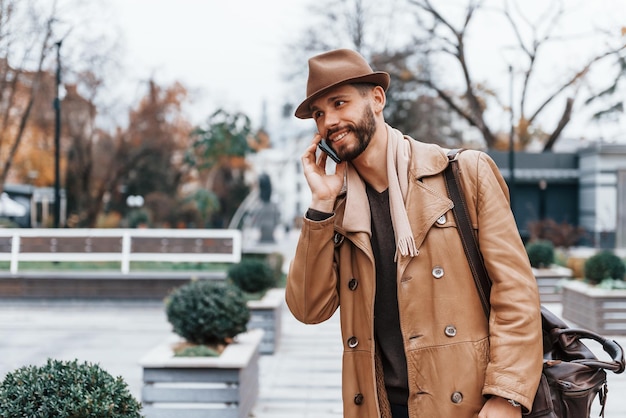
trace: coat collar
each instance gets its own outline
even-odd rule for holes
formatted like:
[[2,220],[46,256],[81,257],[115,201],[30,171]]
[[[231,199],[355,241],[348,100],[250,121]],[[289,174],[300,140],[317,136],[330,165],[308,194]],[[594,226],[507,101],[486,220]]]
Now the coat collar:
[[447,149],[446,149],[434,144],[429,144],[413,140],[412,141],[412,155],[411,174],[417,179],[442,173],[448,165]]
[[[426,213],[414,213],[420,209],[412,208],[408,215],[414,218],[410,220],[413,227],[414,233],[418,238],[424,234],[424,228],[429,228],[422,222],[414,223],[416,215],[419,219],[429,219],[434,217],[433,222],[450,206],[450,200],[446,199],[434,205],[433,199],[441,201],[441,197],[431,191],[418,180],[423,178],[441,173],[448,165],[447,151],[436,144],[427,144],[411,139],[411,149],[412,155],[410,167],[410,182],[419,185],[415,188],[420,196],[417,201],[422,202],[428,201],[427,205],[420,204]],[[364,232],[371,236],[371,216],[368,207],[368,202],[364,182],[358,174],[355,168],[348,163],[345,187],[345,198],[337,209],[338,219],[338,229],[342,232]]]

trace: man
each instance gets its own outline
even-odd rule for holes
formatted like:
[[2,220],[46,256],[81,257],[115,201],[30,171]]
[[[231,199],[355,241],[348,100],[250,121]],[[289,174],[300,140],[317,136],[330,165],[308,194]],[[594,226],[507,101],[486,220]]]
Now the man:
[[[486,319],[458,233],[442,174],[448,163],[446,150],[408,138],[385,123],[383,114],[390,78],[386,72],[374,72],[358,53],[343,48],[310,58],[307,97],[294,113],[298,118],[315,120],[318,132],[302,157],[303,170],[312,194],[287,282],[286,301],[295,318],[309,325],[327,320],[340,307],[343,344],[343,391],[344,418],[405,417],[418,418],[518,418],[531,407],[542,369],[541,317],[537,287],[509,205],[508,190],[493,161],[484,153],[469,150],[459,154],[462,186],[492,285],[490,319]],[[341,159],[333,172],[326,173],[327,154],[315,152],[323,137]]]

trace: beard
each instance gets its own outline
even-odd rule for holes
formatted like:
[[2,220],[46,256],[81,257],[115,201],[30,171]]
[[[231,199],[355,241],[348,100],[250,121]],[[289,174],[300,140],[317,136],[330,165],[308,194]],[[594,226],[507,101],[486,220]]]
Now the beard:
[[[353,147],[343,147],[340,149],[334,149],[342,161],[352,161],[365,151],[371,140],[376,130],[376,122],[374,114],[370,106],[366,106],[363,112],[361,119],[355,124],[348,124],[347,127],[355,135],[357,142]],[[335,131],[341,130],[345,128],[345,125],[332,131],[328,132],[328,136]]]

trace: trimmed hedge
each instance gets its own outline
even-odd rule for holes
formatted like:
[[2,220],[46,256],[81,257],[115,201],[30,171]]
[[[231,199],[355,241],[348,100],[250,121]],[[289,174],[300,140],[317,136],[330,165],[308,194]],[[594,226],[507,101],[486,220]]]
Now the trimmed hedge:
[[276,285],[276,279],[273,271],[267,262],[251,258],[249,259],[243,259],[238,263],[231,266],[228,270],[228,276],[232,282],[244,292],[249,293],[259,293],[268,290]]
[[598,284],[605,279],[623,280],[626,273],[626,265],[623,260],[610,251],[606,250],[598,253],[589,258],[585,263],[584,267],[585,277],[590,284]]
[[0,386],[0,417],[65,418],[90,417],[109,418],[135,418],[140,417],[141,404],[131,395],[125,382],[121,377],[115,378],[95,364],[86,363],[79,364],[76,360],[67,362],[49,359],[44,366],[25,366],[7,374]]
[[554,246],[551,241],[539,240],[527,244],[526,249],[529,259],[531,266],[535,268],[546,268],[553,264],[555,259],[555,255]]
[[208,280],[196,280],[183,285],[171,292],[166,299],[166,312],[168,321],[172,324],[174,332],[192,344],[211,345],[225,344],[238,334],[245,332],[250,318],[249,308],[241,290],[229,282],[219,282]]

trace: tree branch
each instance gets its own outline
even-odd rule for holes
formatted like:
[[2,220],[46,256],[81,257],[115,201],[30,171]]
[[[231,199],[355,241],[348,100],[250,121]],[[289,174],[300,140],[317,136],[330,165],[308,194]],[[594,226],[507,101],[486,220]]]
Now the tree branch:
[[483,105],[474,91],[473,82],[466,60],[464,36],[467,29],[476,10],[480,8],[483,0],[471,1],[466,10],[462,29],[458,30],[434,7],[430,0],[416,1],[418,0],[410,0],[410,3],[416,6],[431,15],[435,21],[447,28],[456,42],[455,43],[439,34],[438,38],[446,40],[455,48],[457,54],[452,54],[460,65],[465,83],[465,99],[468,103],[469,113],[465,110],[460,108],[449,95],[429,81],[427,85],[436,91],[439,95],[450,107],[473,126],[477,127],[481,132],[488,147],[490,148],[494,145],[495,140],[484,118],[484,110]]
[[594,64],[609,56],[615,55],[626,49],[626,43],[620,47],[614,50],[608,51],[593,58],[579,71],[569,80],[561,86],[554,92],[540,105],[529,119],[529,123],[532,123],[546,106],[552,102],[556,97],[566,89],[575,83],[587,73]]
[[544,152],[552,150],[555,143],[560,136],[563,130],[570,121],[574,100],[574,98],[568,98],[566,102],[565,108],[557,126],[546,142],[543,149]]

